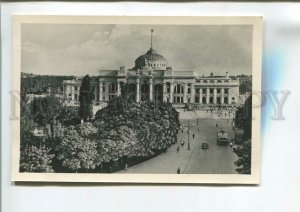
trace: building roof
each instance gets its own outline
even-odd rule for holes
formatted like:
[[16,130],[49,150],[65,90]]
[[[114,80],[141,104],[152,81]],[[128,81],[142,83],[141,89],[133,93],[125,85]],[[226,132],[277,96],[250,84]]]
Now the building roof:
[[118,74],[118,70],[101,70],[100,72],[100,76],[106,76],[117,75]]
[[140,56],[136,59],[136,63],[138,61],[144,62],[145,60],[151,62],[157,61],[158,60],[163,61],[167,61],[163,56],[157,53],[154,49],[150,48],[147,52],[146,54]]

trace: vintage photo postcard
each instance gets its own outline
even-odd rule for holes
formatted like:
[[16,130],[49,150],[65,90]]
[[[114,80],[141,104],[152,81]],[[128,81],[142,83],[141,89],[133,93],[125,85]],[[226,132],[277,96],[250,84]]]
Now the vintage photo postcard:
[[262,17],[170,17],[42,16],[14,16],[13,58],[14,70],[12,94],[13,98],[15,117],[12,121],[13,135],[12,181],[100,182],[137,183],[209,183],[232,184],[258,184],[260,179],[260,108],[253,107],[252,96],[260,92],[261,78],[262,36]]

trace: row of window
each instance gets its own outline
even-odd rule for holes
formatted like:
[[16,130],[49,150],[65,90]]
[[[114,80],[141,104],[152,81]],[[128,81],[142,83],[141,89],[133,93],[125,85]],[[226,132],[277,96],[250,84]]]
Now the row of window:
[[[208,100],[206,97],[202,97],[201,102],[201,103],[206,104],[214,104],[214,98],[212,97],[211,96]],[[183,97],[181,97],[177,96],[173,98],[173,102],[176,103],[184,103]],[[223,102],[223,104],[227,104],[229,103],[229,99],[226,97],[224,97]],[[199,97],[195,97],[195,103],[200,103],[200,99]],[[221,104],[222,102],[221,103],[221,98],[219,97],[217,97],[216,102],[217,100],[217,104]],[[236,98],[232,97],[232,103],[234,103],[235,99]]]
[[[227,94],[229,93],[229,89],[228,88],[224,88],[224,93]],[[214,88],[210,88],[209,91],[210,94],[213,94],[214,92]],[[217,88],[216,91],[219,95],[221,93],[221,89],[219,88]],[[207,91],[207,89],[205,88],[204,89],[203,87],[202,92],[204,95]],[[200,94],[200,89],[196,89],[196,94]]]
[[167,65],[165,64],[161,64],[155,63],[153,64],[149,64],[150,67],[165,67]]
[[207,82],[212,83],[216,83],[214,82],[219,83],[225,82],[223,83],[229,83],[229,80],[196,80],[196,82],[209,83]]

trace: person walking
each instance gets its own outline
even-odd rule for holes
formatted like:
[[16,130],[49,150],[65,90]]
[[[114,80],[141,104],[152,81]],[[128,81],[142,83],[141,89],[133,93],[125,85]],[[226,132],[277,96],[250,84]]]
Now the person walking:
[[195,136],[195,135],[193,132],[193,140]]
[[184,140],[181,141],[181,145],[183,148],[184,144]]
[[177,153],[179,153],[179,145],[177,148]]
[[216,122],[216,127],[217,129],[218,125]]
[[179,167],[178,166],[177,173],[178,174],[180,174],[181,171]]

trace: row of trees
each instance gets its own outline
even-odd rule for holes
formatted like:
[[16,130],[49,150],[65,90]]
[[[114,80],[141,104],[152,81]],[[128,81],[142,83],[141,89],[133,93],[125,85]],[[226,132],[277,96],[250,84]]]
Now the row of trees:
[[31,93],[33,94],[37,94],[48,93],[49,86],[52,90],[52,92],[57,93],[59,89],[62,91],[62,86],[63,80],[67,80],[74,79],[74,77],[72,76],[59,76],[41,75],[37,75],[22,73],[21,76],[21,91],[25,94]]
[[[103,171],[103,165],[108,165],[115,162],[126,161],[150,157],[160,152],[165,151],[171,145],[176,142],[179,125],[179,114],[170,103],[155,103],[151,102],[135,103],[124,94],[110,101],[107,107],[100,110],[95,114],[95,118],[91,120],[92,112],[90,86],[89,78],[87,75],[82,82],[82,87],[80,95],[80,108],[70,107],[65,106],[52,96],[34,99],[30,104],[25,104],[21,113],[22,120],[21,123],[21,156],[20,171],[25,172],[78,172]],[[45,128],[47,132],[44,136],[38,137],[33,135],[32,130],[36,126]],[[51,132],[56,129],[57,123],[62,123],[60,133]],[[79,120],[84,120],[83,124]]]
[[235,154],[239,157],[235,164],[237,167],[236,171],[239,173],[244,174],[251,174],[251,144],[252,136],[251,138],[252,126],[252,95],[250,95],[245,102],[245,104],[241,107],[237,109],[236,113],[235,122],[235,126],[240,128],[244,130],[243,141],[242,146],[238,147],[234,149]]

